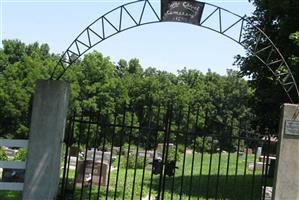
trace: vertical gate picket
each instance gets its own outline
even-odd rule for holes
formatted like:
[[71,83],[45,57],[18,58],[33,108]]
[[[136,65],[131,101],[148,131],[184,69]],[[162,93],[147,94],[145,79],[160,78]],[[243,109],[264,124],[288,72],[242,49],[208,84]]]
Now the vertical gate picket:
[[[92,168],[91,171],[91,181],[90,181],[91,183],[89,187],[89,200],[91,200],[92,192],[91,194],[92,190],[93,182],[94,168],[96,156],[97,145],[99,141],[98,138],[99,140],[99,131],[100,125],[99,121],[100,119],[101,107],[97,115],[96,116],[96,124],[95,139],[93,149],[94,147],[93,152]],[[99,181],[101,181],[100,179]],[[101,164],[102,166],[102,163]]]
[[[205,123],[199,125],[200,106],[194,107],[190,105],[186,106],[168,103],[166,107],[162,104],[155,106],[151,104],[141,105],[137,108],[132,105],[116,106],[114,111],[108,110],[95,113],[87,113],[83,111],[78,115],[75,113],[69,118],[65,132],[65,151],[61,181],[60,196],[64,199],[107,199],[130,199],[134,200],[144,198],[162,200],[186,199],[190,200],[204,198],[212,198],[216,199],[229,198],[239,194],[239,192],[226,191],[228,184],[235,188],[245,188],[245,183],[248,184],[248,199],[265,198],[266,186],[270,184],[268,175],[269,169],[271,136],[261,138],[261,134],[251,135],[239,127],[226,126],[217,121],[208,118],[207,113],[205,115]],[[258,159],[256,150],[253,155],[249,155],[249,145],[255,148],[264,141],[262,169],[260,171],[257,164]],[[77,154],[74,175],[72,175],[70,149],[75,141],[78,149],[84,147],[82,160],[80,151]],[[105,152],[109,145],[109,159],[109,168],[104,172],[104,158],[107,156]],[[120,143],[114,165],[113,162],[114,147]],[[99,170],[99,177],[95,177],[94,170]],[[102,151],[98,156],[96,152],[99,147]],[[229,146],[220,143],[221,141],[228,142]],[[180,144],[183,148],[183,152],[179,152]],[[93,183],[97,182],[97,191]],[[147,167],[148,162],[153,166]],[[148,154],[152,155],[148,161]],[[252,169],[248,165],[252,162]],[[122,172],[122,163],[125,164]],[[183,160],[178,160],[181,155]],[[124,144],[129,145],[124,148]],[[93,147],[93,151],[88,150]],[[191,149],[191,154],[187,150]],[[108,185],[103,186],[103,182]],[[116,170],[111,169],[115,166]],[[72,185],[72,189],[68,186]],[[134,149],[132,154],[133,145]]]
[[[155,130],[155,139],[154,146],[156,147],[158,143],[158,138],[160,123],[160,118],[161,104],[159,103],[157,110],[157,115]],[[149,200],[151,199],[152,191],[153,179],[153,175],[154,165],[152,164],[151,176],[150,181],[149,196]],[[156,148],[154,148],[153,157],[152,163],[154,163],[154,162],[156,158]]]
[[[164,200],[164,193],[165,175],[164,177],[165,171],[165,164],[166,162],[168,149],[167,148],[167,144],[169,140],[169,132],[168,128],[169,124],[168,125],[169,121],[170,111],[169,106],[170,106],[169,102],[166,108],[166,113],[164,117],[164,125],[163,123],[164,131],[163,143],[162,156],[162,163],[161,170],[159,178],[158,190],[157,199],[160,200],[162,196],[162,200],[163,198]],[[162,195],[161,194],[162,191]]]
[[[85,177],[87,162],[87,153],[89,146],[90,133],[91,121],[92,120],[90,112],[89,111],[88,122],[87,135],[85,151],[84,157],[83,168],[83,173],[81,187],[80,196],[80,200],[82,200],[84,193],[84,185]],[[80,149],[80,146],[79,147]]]
[[[140,199],[142,199],[144,183],[145,170],[147,159],[147,153],[148,151],[147,144],[145,144],[145,152],[144,156],[143,165],[142,177],[141,184]],[[146,133],[148,137],[152,132],[152,125],[151,127],[152,123],[151,124],[152,116],[152,106],[150,103],[147,108],[147,113],[148,117],[147,122],[147,126]]]
[[65,149],[66,147],[64,158],[64,166],[62,178],[61,189],[61,195],[64,199],[65,197],[65,192],[66,192],[68,172],[70,170],[66,170],[68,169],[67,166],[69,166],[70,162],[69,155],[69,149],[71,141],[72,127],[73,120],[71,119],[70,118],[67,122],[67,127],[65,132],[66,140],[65,144],[66,142]]
[[[203,168],[204,151],[204,146],[206,138],[206,137],[204,134],[202,137],[202,143],[201,152],[200,167],[199,175],[198,184],[198,190],[200,190],[201,180]],[[199,200],[200,196],[199,193],[197,199],[198,200]]]
[[126,191],[127,185],[126,187],[127,181],[128,171],[129,159],[131,147],[132,138],[133,128],[134,118],[134,114],[133,109],[131,104],[129,107],[131,114],[130,128],[129,133],[128,144],[128,148],[126,156],[126,167],[124,183],[123,188],[124,189],[123,192],[122,199],[124,200],[125,198]]
[[[115,186],[114,199],[116,199],[117,190],[118,188],[118,184],[119,172],[121,159],[122,145],[120,145],[119,153],[118,157],[117,172]],[[125,133],[124,135],[125,125],[126,115],[127,109],[126,111],[126,106],[124,103],[123,107],[124,111],[123,110],[122,125],[121,130],[121,134],[120,138],[121,136],[120,143],[122,144],[124,139]]]
[[[180,107],[179,109],[178,118],[177,129],[176,134],[176,138],[175,155],[175,161],[177,161],[178,153],[179,136],[180,130],[181,129],[182,117],[183,113],[182,115],[183,106],[178,106]],[[172,179],[171,192],[171,200],[173,200],[174,187],[175,181],[176,170],[175,169],[174,174]]]
[[113,113],[114,119],[113,118],[112,133],[112,138],[111,142],[110,157],[109,163],[108,174],[108,179],[106,189],[106,197],[105,199],[107,200],[109,195],[110,178],[111,176],[111,170],[113,151],[115,137],[116,123],[117,117],[117,113],[115,113],[117,112]]
[[196,117],[195,126],[194,124],[193,131],[191,137],[191,145],[192,143],[192,139],[193,141],[192,157],[191,172],[191,176],[189,186],[189,191],[188,200],[190,200],[192,192],[193,179],[194,163],[195,153],[196,137],[196,132],[195,132],[198,125],[199,115],[199,106],[197,106]]
[[253,171],[252,182],[251,193],[250,198],[251,200],[254,199],[254,195],[252,194],[254,194],[255,180],[256,167],[257,153],[255,150],[254,157],[254,162]]
[[184,177],[185,170],[186,154],[187,147],[188,135],[189,130],[190,114],[191,106],[189,105],[188,107],[187,116],[186,128],[185,130],[187,134],[185,135],[184,146],[184,152],[183,161],[182,172],[180,188],[179,199],[181,200],[182,198],[183,189]]
[[[168,156],[170,139],[171,129],[173,114],[173,106],[172,104],[168,104],[167,108],[165,124],[165,138],[163,146],[163,154],[166,153],[162,157],[162,163],[164,163],[164,170],[162,166],[162,170],[163,174],[162,179],[162,200],[164,200],[165,187],[166,177],[166,169],[167,171],[166,165],[168,161]],[[165,159],[163,159],[164,156]],[[161,176],[160,177],[161,179]]]

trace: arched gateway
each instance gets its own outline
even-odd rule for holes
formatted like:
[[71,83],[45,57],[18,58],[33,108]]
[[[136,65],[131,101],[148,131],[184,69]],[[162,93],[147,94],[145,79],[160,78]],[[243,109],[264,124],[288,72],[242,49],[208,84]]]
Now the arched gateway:
[[[211,4],[188,0],[184,1],[178,0],[179,1],[162,0],[161,7],[161,12],[151,4],[149,0],[140,0],[128,3],[113,9],[97,19],[84,29],[65,51],[52,74],[51,79],[60,79],[68,68],[80,57],[89,50],[103,41],[117,34],[130,29],[144,25],[169,21],[174,22],[181,22],[196,25],[218,33],[228,38],[242,46],[258,59],[261,63],[261,67],[267,67],[272,73],[275,80],[279,82],[288,96],[291,102],[297,102],[299,99],[293,99],[290,94],[295,93],[299,96],[298,88],[291,71],[283,56],[275,45],[265,33],[251,22],[244,17],[242,17],[227,10]],[[244,37],[244,27],[256,30],[252,38]],[[254,49],[250,48],[245,44],[249,41],[256,44]],[[216,19],[216,21],[210,22]]]
[[[66,145],[65,152],[63,176],[61,186],[61,199],[142,199],[146,200],[155,199],[161,200],[184,199],[188,200],[209,199],[265,199],[267,187],[273,174],[273,166],[271,158],[272,138],[268,137],[261,138],[252,136],[246,129],[208,121],[201,125],[198,124],[200,107],[184,106],[176,106],[170,105],[146,105],[138,109],[125,105],[116,111],[102,112],[75,115],[69,120],[65,140]],[[211,4],[190,0],[161,0],[161,8],[157,9],[147,0],[140,0],[117,7],[96,20],[83,30],[67,49],[56,66],[52,74],[51,79],[60,79],[66,71],[77,59],[94,46],[111,37],[126,30],[143,25],[161,22],[183,22],[209,29],[229,38],[245,48],[260,61],[262,67],[267,67],[272,73],[276,81],[280,83],[292,103],[299,100],[291,98],[299,94],[297,85],[285,59],[271,40],[264,32],[244,17],[239,16],[229,11]],[[244,36],[244,28],[256,30],[252,37]],[[247,48],[248,41],[256,44],[254,48]]]

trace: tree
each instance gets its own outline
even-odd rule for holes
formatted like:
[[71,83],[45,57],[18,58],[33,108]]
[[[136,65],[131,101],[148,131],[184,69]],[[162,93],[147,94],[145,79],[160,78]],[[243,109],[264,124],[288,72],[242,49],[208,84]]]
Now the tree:
[[[296,64],[291,61],[292,55],[299,55],[299,47],[294,44],[289,38],[290,34],[299,30],[299,1],[295,0],[274,0],[270,1],[266,0],[251,0],[256,7],[256,9],[252,17],[249,17],[249,20],[263,30],[271,39],[279,49],[287,60],[290,65],[291,70],[295,76],[295,80],[299,80],[299,69]],[[258,123],[262,133],[265,128],[268,128],[273,133],[277,133],[280,111],[279,112],[281,104],[289,101],[280,85],[274,81],[271,73],[267,68],[260,67],[261,65],[259,61],[248,51],[246,57],[237,57],[237,62],[243,75],[251,76],[252,80],[250,82],[251,86],[255,88],[255,99],[252,103],[256,114],[258,118],[257,124]],[[255,46],[257,42],[250,38],[254,37],[255,31],[248,26],[244,37],[248,39],[245,44],[248,49],[256,47]],[[298,94],[293,93],[293,96]],[[263,37],[262,39],[259,41],[263,41]]]
[[[78,114],[92,112],[96,115],[100,110],[102,123],[108,124],[115,123],[122,124],[123,114],[126,110],[125,124],[130,125],[132,122],[134,126],[145,127],[149,124],[158,126],[157,121],[164,122],[168,106],[172,104],[174,123],[171,130],[177,130],[180,122],[182,128],[189,124],[198,129],[211,130],[219,125],[232,124],[239,125],[241,120],[250,114],[251,110],[247,100],[251,98],[252,91],[248,86],[247,81],[243,80],[235,71],[229,71],[225,77],[209,71],[206,75],[197,70],[180,70],[177,75],[167,72],[158,70],[153,67],[144,70],[137,59],[132,59],[128,62],[121,59],[116,65],[112,63],[109,57],[105,57],[100,53],[95,51],[85,55],[82,60],[78,59],[62,78],[71,83],[71,90],[70,109]],[[46,44],[41,45],[37,43],[27,45],[19,41],[8,40],[3,42],[3,49],[0,49],[0,86],[0,132],[2,136],[24,138],[29,134],[30,110],[36,79],[47,79],[60,56],[49,53],[49,48]],[[144,129],[135,130],[132,133],[135,138],[142,136],[143,145],[148,147],[154,144],[154,135]],[[79,132],[84,132],[89,127],[79,126],[75,128],[74,142],[78,137]],[[121,139],[122,129],[118,128],[115,131],[118,136],[115,140],[119,144],[125,143]],[[109,133],[114,130],[108,125],[102,131]],[[186,114],[190,105],[192,116],[187,120]],[[157,115],[159,105],[162,105],[161,114]],[[89,128],[95,132],[97,126],[93,125]],[[218,123],[206,123],[209,119]],[[84,141],[88,137],[84,135],[80,138]],[[184,132],[180,131],[180,136],[184,138]],[[134,110],[133,117],[128,111]],[[184,118],[178,113],[184,112]],[[198,120],[195,114],[199,111]],[[151,110],[151,106],[156,108]]]
[[36,43],[30,45],[26,45],[18,40],[3,40],[3,49],[0,49],[0,86],[1,84],[0,91],[0,131],[1,135],[5,135],[7,137],[13,137],[24,138],[28,135],[29,129],[30,115],[31,111],[30,108],[36,80],[41,79],[46,79],[56,60],[55,56],[50,54],[48,45],[44,44],[40,45]]

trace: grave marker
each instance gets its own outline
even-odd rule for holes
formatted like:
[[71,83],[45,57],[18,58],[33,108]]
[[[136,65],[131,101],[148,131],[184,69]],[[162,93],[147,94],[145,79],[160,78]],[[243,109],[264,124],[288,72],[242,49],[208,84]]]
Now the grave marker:
[[[98,186],[100,180],[100,184],[101,186],[105,186],[108,184],[107,183],[109,164],[105,163],[101,163],[97,161],[94,162],[94,168],[93,165],[93,161],[91,160],[88,160],[84,161],[78,161],[77,171],[76,184],[76,185],[80,187],[82,183],[82,180],[84,186],[86,185],[90,185],[92,180],[92,185],[94,186]],[[84,172],[84,165],[85,167],[85,175]],[[102,174],[101,171],[101,167],[102,169]],[[83,176],[84,178],[84,182],[83,180]],[[93,173],[92,171],[93,168]]]

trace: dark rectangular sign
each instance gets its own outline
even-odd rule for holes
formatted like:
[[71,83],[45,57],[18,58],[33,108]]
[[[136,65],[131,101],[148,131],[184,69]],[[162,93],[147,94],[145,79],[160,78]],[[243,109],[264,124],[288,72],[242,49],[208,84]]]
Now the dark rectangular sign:
[[161,11],[162,21],[172,21],[189,23],[199,25],[203,11],[204,7],[204,3],[192,0],[161,0]]

